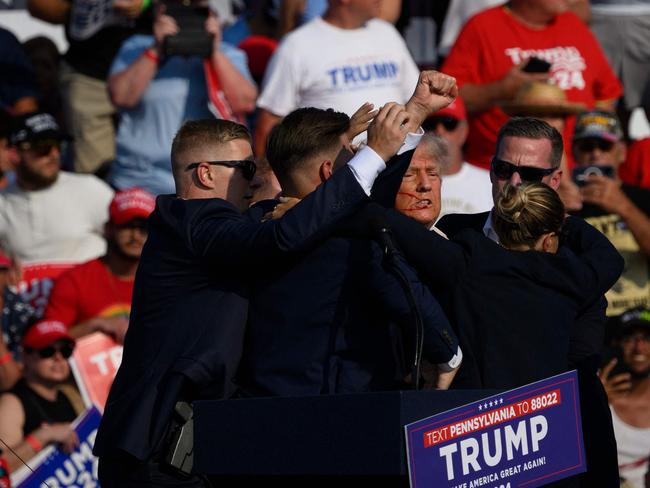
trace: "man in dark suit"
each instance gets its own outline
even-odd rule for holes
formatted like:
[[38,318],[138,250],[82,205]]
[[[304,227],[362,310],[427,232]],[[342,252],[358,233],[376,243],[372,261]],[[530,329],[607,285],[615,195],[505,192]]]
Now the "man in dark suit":
[[[394,359],[389,321],[397,322],[410,332],[413,313],[399,281],[382,266],[381,248],[371,240],[350,238],[339,235],[333,236],[304,253],[276,263],[255,286],[251,295],[248,327],[239,379],[246,395],[307,395],[393,389],[400,388],[406,375]],[[349,129],[350,120],[345,114],[312,108],[293,111],[270,133],[266,154],[286,196],[301,199],[337,172],[342,157],[341,140]],[[455,336],[437,303],[404,261],[396,265],[407,275],[421,313],[424,330],[424,355],[440,369],[438,387],[445,387],[449,381],[449,372],[458,366],[461,356]],[[441,80],[431,80],[435,91],[427,102],[427,113],[450,101]],[[423,119],[410,103],[405,112],[411,132],[416,131]],[[399,106],[383,106],[376,118],[402,117]],[[401,151],[412,150],[421,138],[411,133]],[[378,188],[379,180],[373,188],[373,198],[392,184],[384,181],[384,188]],[[396,174],[392,200],[401,180],[401,174]]]
[[[597,380],[596,371],[599,365],[604,335],[606,302],[603,296],[585,307],[577,317],[570,333],[569,364],[579,372],[583,427],[589,470],[580,480],[586,486],[614,486],[618,482],[616,448],[611,418],[604,390]],[[526,117],[514,117],[501,127],[497,140],[495,155],[492,160],[490,172],[493,200],[497,198],[506,183],[517,185],[525,181],[542,182],[557,191],[562,175],[560,166],[563,150],[563,143],[560,133],[542,120]],[[492,226],[492,211],[475,214],[447,214],[435,225],[451,239],[463,229],[473,228],[498,243],[498,238]]]
[[398,119],[374,121],[369,129],[368,150],[357,156],[280,220],[259,224],[241,213],[247,206],[251,181],[255,169],[248,131],[241,125],[222,120],[189,121],[178,131],[172,146],[172,162],[177,194],[160,196],[149,220],[149,232],[136,275],[130,324],[125,340],[123,360],[112,387],[95,444],[95,452],[100,458],[99,477],[103,487],[204,486],[197,476],[181,481],[163,462],[174,426],[172,419],[176,402],[206,398],[227,398],[233,390],[231,380],[239,360],[247,311],[247,298],[250,279],[264,264],[280,258],[286,253],[299,251],[327,235],[340,220],[353,212],[368,196],[374,180],[402,144],[407,129]]

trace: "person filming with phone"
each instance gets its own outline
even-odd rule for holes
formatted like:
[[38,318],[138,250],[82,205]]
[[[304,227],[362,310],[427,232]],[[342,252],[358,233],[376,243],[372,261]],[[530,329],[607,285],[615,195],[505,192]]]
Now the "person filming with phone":
[[648,460],[650,456],[650,309],[636,308],[622,315],[616,325],[617,329],[612,343],[619,355],[608,362],[600,372],[600,378],[608,394],[617,442],[619,469],[620,475],[630,488],[643,488],[647,486],[645,479],[648,475]]
[[606,235],[625,259],[626,265],[623,275],[613,288],[606,295],[608,301],[607,316],[619,315],[629,309],[638,306],[650,307],[650,275],[649,271],[650,241],[650,190],[621,183],[618,174],[618,168],[625,159],[626,149],[620,122],[616,116],[608,112],[597,110],[582,113],[577,119],[572,148],[577,167],[573,170],[573,179],[580,188],[584,207],[578,214]]
[[187,5],[179,0],[156,1],[153,35],[135,35],[126,40],[117,54],[110,71],[108,84],[111,100],[119,108],[121,118],[116,140],[116,159],[112,166],[110,181],[118,189],[140,187],[154,194],[175,193],[170,161],[171,141],[183,122],[214,117],[243,123],[243,116],[255,108],[257,89],[249,72],[245,52],[221,40],[221,28],[218,16],[206,1],[194,0]]

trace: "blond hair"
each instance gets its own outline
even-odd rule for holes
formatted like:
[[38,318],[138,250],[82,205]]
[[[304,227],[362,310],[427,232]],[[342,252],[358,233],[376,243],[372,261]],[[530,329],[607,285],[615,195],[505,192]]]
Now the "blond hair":
[[559,233],[563,224],[565,213],[564,206],[556,192],[546,185],[539,183],[528,183],[517,186],[507,184],[495,204],[493,215],[493,224],[501,244],[509,249],[524,245],[532,248],[541,236],[548,233]]

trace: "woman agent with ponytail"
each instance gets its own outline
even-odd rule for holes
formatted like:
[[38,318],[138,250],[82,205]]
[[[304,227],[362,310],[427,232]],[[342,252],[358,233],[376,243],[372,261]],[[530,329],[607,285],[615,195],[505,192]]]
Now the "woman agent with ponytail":
[[[580,219],[566,218],[563,204],[555,192],[543,184],[533,183],[519,186],[506,186],[497,201],[493,213],[493,224],[501,244],[497,244],[472,229],[461,231],[451,242],[433,232],[428,232],[416,222],[393,211],[387,211],[387,220],[408,260],[419,271],[443,306],[452,324],[456,325],[465,356],[454,386],[462,388],[484,388],[509,389],[560,373],[568,369],[569,336],[576,314],[583,306],[601,295],[613,285],[622,271],[623,261],[616,250],[603,235]],[[570,226],[573,252],[561,244],[563,229]]]

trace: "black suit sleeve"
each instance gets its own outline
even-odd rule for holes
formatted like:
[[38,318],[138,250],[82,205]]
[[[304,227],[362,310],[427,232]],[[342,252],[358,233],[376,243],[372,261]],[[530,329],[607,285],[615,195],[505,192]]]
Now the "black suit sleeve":
[[386,215],[386,220],[410,264],[426,277],[426,281],[435,290],[445,290],[453,286],[466,268],[466,258],[462,247],[455,243],[446,239],[435,232],[427,230],[419,223],[393,210],[387,210]]
[[376,202],[385,207],[390,208],[394,207],[396,197],[402,182],[403,177],[409,166],[415,150],[410,150],[394,158],[383,172],[377,178],[371,190],[371,199]]
[[624,260],[616,249],[605,236],[592,226],[580,218],[576,217],[568,217],[565,224],[564,232],[565,244],[576,254],[585,267],[585,291],[587,295],[586,300],[591,302],[611,288],[621,275],[624,265]]
[[198,213],[191,227],[190,245],[196,255],[203,257],[208,262],[227,265],[261,265],[283,253],[299,251],[327,236],[340,221],[355,211],[367,197],[349,168],[345,167],[341,169],[289,211],[280,220],[259,223],[239,213],[232,207],[223,206],[218,210],[208,210]]
[[[429,291],[419,280],[415,272],[406,262],[402,256],[397,256],[395,265],[399,267],[399,270],[409,283],[414,296],[415,302],[421,314],[424,331],[423,338],[423,356],[432,363],[447,363],[458,351],[458,340],[451,327],[448,320],[439,304]],[[410,329],[414,323],[413,313],[402,286],[391,270],[382,265],[382,255],[379,246],[374,244],[372,249],[373,255],[369,276],[367,281],[371,289],[371,295],[375,297],[377,302],[388,314],[392,320],[399,324],[405,329]]]

